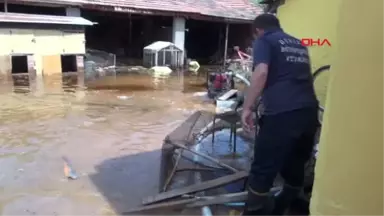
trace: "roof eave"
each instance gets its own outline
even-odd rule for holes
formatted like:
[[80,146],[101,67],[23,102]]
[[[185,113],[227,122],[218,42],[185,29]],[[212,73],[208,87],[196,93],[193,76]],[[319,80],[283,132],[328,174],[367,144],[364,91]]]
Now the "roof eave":
[[[84,0],[54,0],[56,1],[48,0],[8,0],[9,4],[10,3],[41,5],[54,6],[58,7],[63,6],[72,6],[98,10],[116,12],[136,14],[151,15],[176,16],[180,16],[188,18],[206,20],[222,22],[235,23],[251,23],[254,18],[259,14],[263,12],[261,8],[259,13],[255,12],[255,16],[253,17],[248,16],[246,17],[221,16],[213,14],[203,14],[198,12],[178,11],[168,11],[156,9],[148,8],[124,7],[110,5],[106,5],[90,3],[90,1]],[[257,11],[257,7],[255,5],[255,11]]]
[[[234,23],[252,23],[254,17],[245,18],[229,17],[225,17],[206,14],[197,13],[191,12],[169,11],[152,9],[142,9],[130,7],[119,7],[117,6],[103,5],[87,4],[82,6],[84,8],[98,10],[115,12],[135,14],[152,15],[173,16],[177,16],[194,19],[207,20],[223,22]],[[255,18],[256,16],[259,14],[255,14]],[[262,13],[262,11],[259,12]]]
[[10,13],[0,12],[0,22],[5,23],[15,23],[36,24],[48,24],[67,25],[88,26],[92,26],[94,23],[81,17],[56,16],[46,15],[34,15],[28,14],[14,13]]
[[39,1],[33,0],[7,0],[7,3],[24,4],[32,5],[49,6],[61,7],[64,6],[77,6],[79,7],[86,3],[86,1],[82,0],[58,0],[54,1],[50,0],[37,0]]

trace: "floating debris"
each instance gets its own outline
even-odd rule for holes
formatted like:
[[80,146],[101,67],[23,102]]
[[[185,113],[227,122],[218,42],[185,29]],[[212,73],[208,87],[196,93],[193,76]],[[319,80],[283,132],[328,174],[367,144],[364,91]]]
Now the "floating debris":
[[64,162],[64,175],[69,179],[74,180],[78,178],[78,176],[72,165],[68,159],[67,157],[63,156],[62,158]]
[[132,98],[134,96],[118,96],[117,95],[118,99],[125,100]]
[[196,92],[192,95],[195,97],[204,97],[208,95],[208,93],[206,92]]
[[150,71],[151,71],[153,75],[168,75],[172,73],[172,69],[168,68],[170,67],[164,66],[155,66],[151,68],[150,67]]
[[94,124],[93,122],[88,121],[84,121],[83,124],[85,127],[88,127]]

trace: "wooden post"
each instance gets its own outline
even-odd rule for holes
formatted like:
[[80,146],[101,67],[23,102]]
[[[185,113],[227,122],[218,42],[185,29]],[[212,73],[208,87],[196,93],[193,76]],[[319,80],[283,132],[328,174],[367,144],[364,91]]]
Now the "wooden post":
[[7,0],[5,0],[4,3],[4,10],[7,14],[8,10],[8,5]]
[[128,53],[129,57],[132,57],[132,48],[133,50],[132,45],[132,17],[130,13],[129,15],[129,40],[128,44],[129,42]]
[[227,59],[228,45],[228,41],[229,27],[229,23],[227,23],[226,26],[225,39],[224,54],[223,68],[225,68],[226,61]]

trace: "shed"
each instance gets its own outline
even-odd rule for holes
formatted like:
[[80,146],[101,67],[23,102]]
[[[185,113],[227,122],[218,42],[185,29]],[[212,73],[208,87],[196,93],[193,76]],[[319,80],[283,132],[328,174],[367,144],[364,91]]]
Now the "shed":
[[170,42],[162,41],[157,41],[145,47],[144,46],[143,55],[143,65],[147,67],[160,66],[165,66],[178,67],[183,65],[183,50],[174,44]]

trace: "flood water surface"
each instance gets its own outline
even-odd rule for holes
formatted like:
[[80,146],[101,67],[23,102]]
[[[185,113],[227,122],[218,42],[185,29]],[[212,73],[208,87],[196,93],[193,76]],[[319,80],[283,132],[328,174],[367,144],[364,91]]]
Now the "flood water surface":
[[[160,162],[160,149],[165,136],[196,110],[205,109],[212,109],[211,105],[193,96],[193,92],[203,90],[201,82],[195,78],[173,76],[167,79],[136,75],[116,77],[112,76],[85,83],[82,77],[75,75],[48,77],[32,80],[24,76],[2,81],[0,92],[0,211],[5,215],[82,215],[86,214],[109,215],[117,214],[139,204],[142,198],[158,192],[158,181]],[[79,177],[76,181],[65,178],[63,170],[63,155],[70,160]]]

